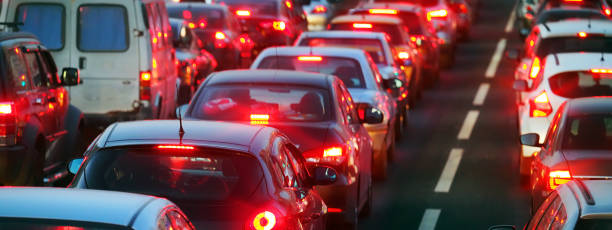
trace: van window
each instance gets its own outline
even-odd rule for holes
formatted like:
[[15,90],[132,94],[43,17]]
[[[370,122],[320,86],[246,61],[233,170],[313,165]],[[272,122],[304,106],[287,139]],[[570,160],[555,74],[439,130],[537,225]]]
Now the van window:
[[128,49],[128,26],[127,11],[123,6],[113,5],[84,5],[79,7],[78,20],[78,41],[77,45],[80,51],[124,51]]
[[23,22],[23,25],[18,26],[18,30],[29,32],[35,34],[48,49],[53,50],[61,50],[64,46],[64,32],[65,10],[62,5],[56,4],[37,3],[35,4],[22,4],[18,6],[15,22]]

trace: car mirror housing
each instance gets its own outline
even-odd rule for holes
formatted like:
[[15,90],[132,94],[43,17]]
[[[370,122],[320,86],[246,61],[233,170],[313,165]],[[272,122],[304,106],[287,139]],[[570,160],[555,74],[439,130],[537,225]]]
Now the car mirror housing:
[[68,172],[69,172],[74,175],[76,175],[81,165],[84,161],[84,158],[76,158],[69,162],[68,167]]
[[529,134],[524,134],[520,136],[520,141],[522,145],[525,145],[535,147],[542,147],[542,144],[539,143],[539,138],[540,140],[539,134],[533,133],[527,133]]
[[62,71],[61,79],[62,83],[62,85],[67,86],[74,86],[79,84],[82,83],[79,74],[79,70],[75,68],[64,68]]
[[520,80],[515,80],[513,84],[513,89],[517,91],[527,91],[529,89],[527,81],[522,79]]
[[317,166],[313,168],[312,179],[312,185],[329,185],[335,183],[337,179],[337,174],[336,170],[330,167],[324,166]]
[[389,89],[397,89],[401,88],[404,84],[400,79],[396,78],[390,78],[392,79],[387,79],[383,80],[384,84],[385,87]]
[[384,116],[382,111],[378,109],[373,107],[366,103],[357,103],[357,108],[360,122],[362,123],[371,124],[376,124],[380,123],[384,120]]

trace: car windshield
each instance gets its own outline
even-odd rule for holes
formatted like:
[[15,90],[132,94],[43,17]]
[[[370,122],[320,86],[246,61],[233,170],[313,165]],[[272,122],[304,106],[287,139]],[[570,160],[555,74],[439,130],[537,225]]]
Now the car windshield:
[[237,10],[249,10],[251,16],[265,15],[270,16],[277,16],[279,12],[278,11],[278,0],[216,0],[217,3],[224,4],[228,6],[233,12]]
[[364,88],[366,87],[363,73],[360,64],[355,60],[350,58],[311,56],[271,56],[263,59],[257,68],[258,69],[271,69],[294,70],[300,71],[320,73],[334,75],[340,78],[348,88]]
[[159,148],[144,147],[140,148],[125,148],[105,149],[91,154],[85,164],[83,173],[89,189],[109,190],[144,194],[165,197],[180,205],[187,203],[215,203],[227,201],[247,201],[261,184],[264,179],[261,167],[255,158],[241,153],[225,150],[197,148],[190,150],[185,150],[170,148]]
[[314,122],[330,120],[329,92],[325,90],[316,88],[270,85],[253,85],[249,86],[241,85],[225,85],[223,86],[213,86],[209,87],[199,96],[192,113],[196,118],[206,120],[229,121],[243,121],[255,124],[265,124],[269,122]]
[[603,52],[608,53],[612,52],[612,37],[594,36],[589,36],[588,34],[586,38],[572,37],[559,37],[543,39],[539,44],[536,50],[536,56],[540,57],[544,57],[552,53],[586,52]]
[[24,218],[0,218],[0,229],[9,229],[32,230],[44,230],[59,229],[82,230],[127,230],[132,229],[128,227],[108,224],[76,221],[64,220],[38,219]]
[[578,72],[566,72],[555,75],[548,80],[553,93],[559,96],[567,98],[576,98],[596,96],[612,96],[612,74],[604,73],[596,73],[584,71]]
[[402,33],[399,26],[394,24],[373,23],[363,22],[354,22],[356,23],[350,22],[352,23],[335,23],[331,25],[330,30],[352,31],[375,32],[381,32],[387,34],[390,38],[390,43],[393,45],[397,45],[404,44],[405,42],[402,37]]
[[194,23],[196,28],[203,29],[207,28],[214,29],[218,29],[225,28],[225,19],[223,11],[220,9],[212,9],[201,7],[188,7],[181,4],[168,4],[167,9],[169,17],[174,18],[180,18],[192,23]]
[[[589,114],[587,115],[583,115],[573,116],[568,118],[568,125],[565,131],[565,135],[562,149],[577,150],[612,150],[612,114]],[[610,229],[608,228],[597,228],[600,229]]]
[[381,41],[377,39],[351,38],[318,38],[308,37],[300,41],[300,46],[320,46],[327,47],[325,46],[337,47],[352,48],[361,49],[367,52],[372,58],[376,64],[383,64],[387,62],[383,47]]
[[607,19],[606,16],[596,11],[560,11],[548,12],[548,11],[541,14],[538,18],[536,24],[548,23],[553,22],[571,19]]
[[576,225],[575,230],[593,230],[608,229],[612,229],[612,219],[580,219]]

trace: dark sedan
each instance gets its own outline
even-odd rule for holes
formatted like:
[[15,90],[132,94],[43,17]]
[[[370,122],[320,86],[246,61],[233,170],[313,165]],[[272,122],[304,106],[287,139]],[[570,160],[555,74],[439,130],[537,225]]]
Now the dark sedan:
[[270,128],[221,122],[189,121],[167,120],[116,123],[108,127],[90,146],[85,154],[85,159],[76,159],[71,164],[71,172],[81,165],[70,187],[84,189],[94,189],[130,192],[165,197],[177,204],[187,214],[198,229],[324,229],[328,208],[318,194],[312,189],[314,185],[332,184],[336,179],[335,171],[328,167],[314,167],[310,172],[305,168],[304,159],[287,137],[275,129]]
[[378,110],[365,105],[356,105],[342,81],[337,76],[293,71],[269,70],[250,70],[248,71],[226,71],[211,75],[202,85],[185,112],[185,117],[192,119],[238,122],[269,126],[277,128],[290,137],[299,147],[304,157],[311,167],[321,165],[333,167],[338,173],[338,181],[331,186],[318,186],[317,190],[329,206],[330,217],[334,223],[341,222],[351,227],[356,226],[360,212],[369,213],[372,200],[372,168],[373,160],[371,139],[362,123],[381,123],[383,114]]

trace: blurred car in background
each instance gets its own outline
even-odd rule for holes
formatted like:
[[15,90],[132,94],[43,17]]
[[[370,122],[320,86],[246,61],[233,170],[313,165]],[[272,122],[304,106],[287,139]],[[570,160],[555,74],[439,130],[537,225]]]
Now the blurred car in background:
[[465,0],[449,0],[449,6],[452,11],[457,15],[457,27],[460,39],[465,40],[469,38],[469,34],[471,29],[472,22],[474,21],[475,13],[471,5]]
[[530,30],[533,25],[533,21],[536,15],[536,11],[539,7],[539,3],[544,0],[518,0],[517,5],[516,11],[515,11],[518,27],[517,31],[520,38],[524,39],[530,32]]
[[0,229],[131,229],[135,230],[166,229],[195,230],[195,229],[185,214],[174,204],[164,198],[129,193],[93,190],[54,188],[5,187],[0,189],[0,202],[2,206],[0,210]]
[[325,30],[327,25],[331,20],[335,14],[335,9],[336,5],[328,2],[328,0],[311,0],[309,5],[303,5],[303,12],[307,15],[308,25],[308,31],[316,31]]
[[168,15],[172,18],[178,18],[183,19],[188,22],[188,27],[193,30],[207,51],[213,54],[218,64],[218,69],[230,69],[243,68],[249,65],[254,57],[253,49],[255,45],[247,33],[242,33],[242,28],[234,15],[230,12],[226,6],[200,3],[170,3],[167,5]]

